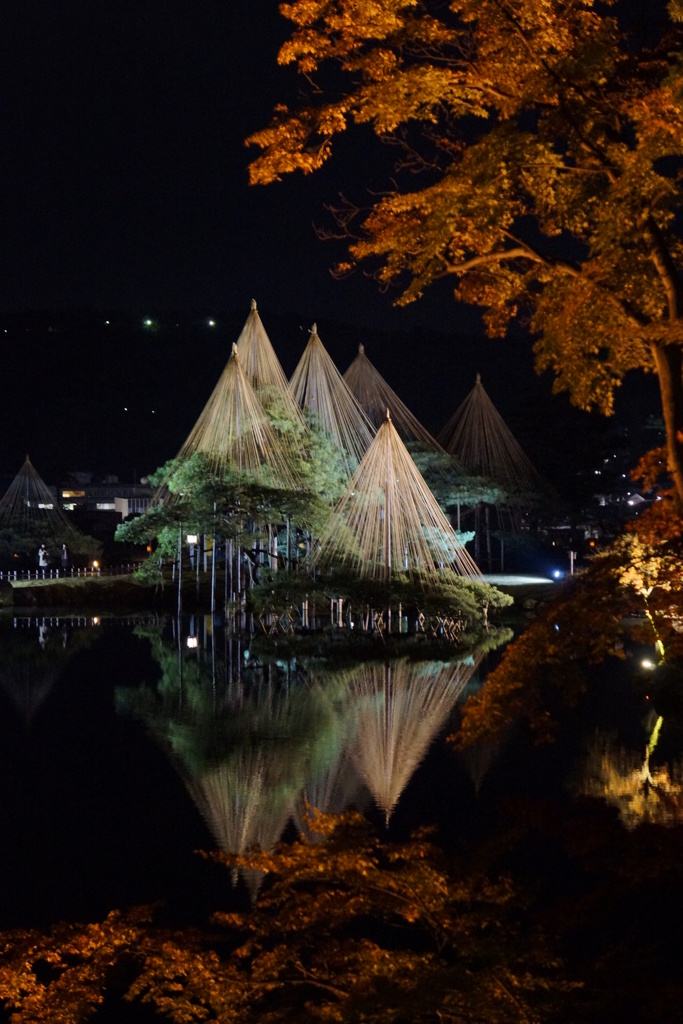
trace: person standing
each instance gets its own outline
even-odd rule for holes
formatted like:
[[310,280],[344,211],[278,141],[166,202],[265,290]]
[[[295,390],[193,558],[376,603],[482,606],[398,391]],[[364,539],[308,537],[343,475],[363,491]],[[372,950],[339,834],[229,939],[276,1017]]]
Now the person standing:
[[48,552],[44,542],[40,546],[38,553],[38,564],[39,572],[44,578],[48,565]]
[[71,569],[72,560],[70,552],[66,544],[62,544],[61,563],[62,571],[63,575],[68,575]]

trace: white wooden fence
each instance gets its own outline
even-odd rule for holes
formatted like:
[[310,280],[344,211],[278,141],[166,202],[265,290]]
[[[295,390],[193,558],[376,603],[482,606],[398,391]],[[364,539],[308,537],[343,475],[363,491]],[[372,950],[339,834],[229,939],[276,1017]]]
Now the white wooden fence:
[[87,578],[105,576],[117,576],[131,574],[138,569],[142,563],[130,563],[123,565],[103,567],[97,566],[76,567],[66,570],[55,568],[24,570],[14,570],[0,571],[0,581],[7,581],[11,582],[54,579]]

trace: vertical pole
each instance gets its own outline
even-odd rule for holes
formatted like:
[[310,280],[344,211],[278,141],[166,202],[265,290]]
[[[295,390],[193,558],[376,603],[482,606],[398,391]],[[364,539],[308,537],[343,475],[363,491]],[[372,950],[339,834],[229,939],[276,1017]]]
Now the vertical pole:
[[[393,471],[391,455],[390,417],[389,410],[387,410],[387,474],[385,488],[385,558],[386,562],[385,569],[387,584],[391,579],[391,517],[392,513],[391,500],[392,473]],[[387,634],[391,634],[391,610],[390,597],[386,611]]]
[[[225,607],[225,614],[227,614],[227,571],[228,573],[227,564],[229,541],[225,540],[225,560],[223,576],[223,603]],[[230,570],[231,572],[231,565]]]
[[216,578],[215,555],[215,535],[214,535],[212,547],[211,574],[211,589],[210,612],[213,617],[215,610],[215,590]]
[[197,597],[199,594],[199,576],[200,570],[201,548],[201,536],[199,533],[197,536],[196,559],[196,591]]
[[480,513],[481,507],[478,503],[475,508],[474,522],[475,528],[474,544],[475,546],[475,562],[479,563],[480,557]]
[[491,542],[490,525],[490,509],[487,504],[485,507],[485,531],[486,539],[487,565],[490,572],[492,567]]
[[234,559],[233,548],[233,541],[230,537],[229,544],[229,585],[230,601],[234,601],[234,567],[233,563]]
[[182,610],[182,600],[181,596],[182,586],[182,522],[179,526],[178,545],[178,592],[177,611],[179,622]]

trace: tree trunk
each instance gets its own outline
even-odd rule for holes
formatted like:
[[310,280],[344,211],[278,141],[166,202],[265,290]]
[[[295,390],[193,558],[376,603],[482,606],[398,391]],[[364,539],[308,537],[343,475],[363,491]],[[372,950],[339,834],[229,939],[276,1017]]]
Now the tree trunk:
[[652,351],[658,374],[663,415],[666,432],[666,441],[668,469],[673,481],[679,505],[683,505],[683,350],[677,346],[660,346],[653,344]]

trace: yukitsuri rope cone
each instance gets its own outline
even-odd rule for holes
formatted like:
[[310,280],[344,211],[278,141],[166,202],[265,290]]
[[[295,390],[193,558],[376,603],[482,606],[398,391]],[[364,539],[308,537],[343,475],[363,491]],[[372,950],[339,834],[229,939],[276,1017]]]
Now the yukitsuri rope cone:
[[0,502],[0,529],[10,529],[35,540],[36,546],[42,541],[49,544],[66,543],[69,547],[76,548],[83,535],[69,521],[59,501],[47,486],[33,466],[27,453],[25,461]]
[[292,397],[285,374],[259,316],[256,300],[252,299],[250,312],[236,343],[239,359],[245,374],[261,402],[266,408],[275,401],[281,401],[287,414],[291,416],[295,422],[303,424],[304,420],[299,407]]
[[344,454],[348,473],[352,475],[372,442],[374,428],[350,391],[342,376],[321,342],[314,324],[306,347],[289,383],[290,391],[299,407],[313,414],[319,426],[329,435]]
[[352,686],[358,700],[356,737],[352,747],[352,756],[360,776],[370,791],[377,806],[384,812],[387,823],[401,795],[436,735],[445,723],[452,709],[475,670],[477,661],[470,658],[459,662],[437,663],[419,663],[404,659],[383,665],[368,663],[362,666]]
[[455,456],[459,463],[472,474],[482,476],[513,489],[522,491],[537,490],[542,485],[540,476],[512,434],[481,383],[481,377],[477,373],[475,386],[440,432],[438,438],[447,452]]
[[427,431],[379,373],[365,353],[365,345],[359,344],[358,354],[344,374],[344,380],[372,423],[379,429],[385,418],[387,408],[391,409],[392,419],[396,429],[404,442],[417,442],[428,449],[439,452],[443,450],[437,440]]
[[202,453],[206,456],[211,472],[220,480],[232,472],[268,486],[295,489],[301,485],[295,465],[299,453],[295,446],[294,432],[290,431],[282,434],[274,430],[262,405],[242,368],[235,343],[231,356],[204,409],[178,455],[178,460],[187,459],[196,453]]
[[450,569],[463,576],[481,579],[481,573],[462,543],[425,482],[393,425],[390,412],[386,409],[386,418],[323,531],[313,561],[315,565],[339,564],[353,568],[361,577],[388,580],[396,573],[425,580],[438,578],[443,569]]

